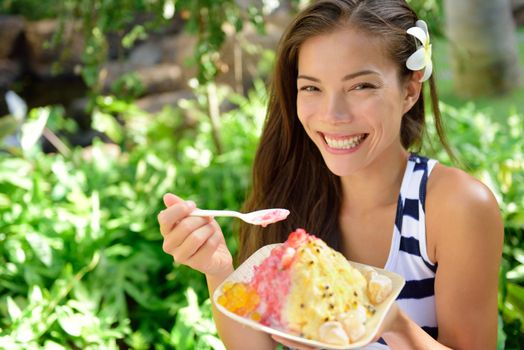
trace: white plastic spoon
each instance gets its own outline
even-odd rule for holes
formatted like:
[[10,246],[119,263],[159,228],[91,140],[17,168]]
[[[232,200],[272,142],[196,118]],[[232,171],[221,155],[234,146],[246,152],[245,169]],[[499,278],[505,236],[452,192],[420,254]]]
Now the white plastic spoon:
[[270,224],[286,219],[290,212],[286,209],[275,208],[273,209],[267,209],[255,211],[247,213],[241,213],[236,211],[226,210],[210,210],[196,209],[189,215],[192,216],[217,217],[235,217],[240,219],[250,224],[257,225],[261,225],[263,228]]

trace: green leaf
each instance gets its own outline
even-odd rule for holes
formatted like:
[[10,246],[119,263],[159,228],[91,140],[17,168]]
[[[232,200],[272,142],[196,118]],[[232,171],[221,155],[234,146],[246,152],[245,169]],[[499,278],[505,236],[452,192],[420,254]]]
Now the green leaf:
[[23,264],[26,260],[26,253],[22,244],[19,240],[8,240],[5,244],[9,257],[12,262]]
[[148,36],[143,25],[135,25],[130,32],[123,37],[122,42],[123,47],[128,48],[132,47],[136,40],[145,40]]
[[31,287],[30,296],[29,294],[29,299],[32,304],[35,303],[39,303],[43,301],[43,297],[41,288],[37,285],[35,285]]
[[51,340],[46,340],[43,347],[43,350],[66,350],[68,349],[59,344]]
[[99,111],[95,111],[93,114],[92,126],[94,129],[106,134],[112,140],[116,143],[122,142],[124,133],[123,127],[119,124],[113,116],[109,114],[103,113]]
[[0,347],[1,349],[10,350],[17,350],[20,348],[19,347],[15,342],[12,335],[8,335],[4,336],[0,336]]
[[18,120],[14,117],[10,115],[0,117],[0,141],[4,139],[7,136],[15,133],[20,125],[21,124],[19,120]]
[[524,265],[524,249],[520,248],[516,248],[512,249],[512,254],[515,259],[520,263]]
[[497,346],[497,350],[503,350],[505,349],[506,335],[504,331],[504,325],[503,320],[500,314],[499,313],[498,320],[498,329]]
[[50,108],[37,108],[39,109],[32,110],[29,117],[34,119],[23,124],[21,130],[21,146],[24,152],[29,152],[36,144],[42,135],[50,113]]
[[39,260],[46,266],[51,267],[53,262],[53,255],[52,250],[49,243],[49,239],[39,234],[40,233],[31,232],[26,234],[25,238],[33,250],[34,253]]
[[226,349],[222,341],[218,338],[210,334],[206,334],[201,337],[200,338],[200,342],[202,345],[206,345],[210,347],[211,349],[216,350],[226,350]]
[[133,248],[130,246],[118,243],[117,243],[105,249],[105,255],[108,257],[126,257],[130,256],[133,252]]
[[8,183],[25,190],[30,191],[33,185],[30,175],[32,170],[32,165],[26,161],[22,159],[16,158],[2,159],[0,165],[0,186],[3,182]]
[[1,193],[0,194],[0,208],[7,208],[11,206],[11,199],[7,194]]
[[524,281],[524,265],[519,265],[512,269],[513,270],[508,271],[506,275],[508,280],[510,280],[514,282],[519,282]]
[[7,308],[9,316],[12,321],[16,321],[17,320],[21,317],[22,313],[21,309],[18,306],[11,296],[7,296],[6,300],[7,304]]
[[[146,350],[149,348],[147,339],[146,338],[142,332],[138,331],[137,332],[133,332],[129,338],[128,343],[134,350]],[[158,331],[164,331],[165,333],[165,330],[161,329]]]
[[13,331],[16,341],[19,343],[28,343],[32,340],[35,339],[35,334],[32,325],[27,322],[23,322]]
[[507,298],[511,301],[513,305],[517,308],[524,318],[524,287],[522,287],[514,283],[509,283],[508,286],[508,294]]
[[85,323],[83,315],[75,314],[73,310],[67,306],[58,306],[57,309],[58,318],[58,322],[61,328],[68,334],[74,336],[80,336],[82,333],[82,329]]

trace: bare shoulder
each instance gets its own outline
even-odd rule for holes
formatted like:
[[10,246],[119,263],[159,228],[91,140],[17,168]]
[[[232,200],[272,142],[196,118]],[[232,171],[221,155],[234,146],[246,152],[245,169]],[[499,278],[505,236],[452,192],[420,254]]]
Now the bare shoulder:
[[492,349],[496,347],[497,331],[497,284],[503,241],[503,224],[496,198],[487,186],[462,170],[437,164],[428,180],[426,202],[426,232],[428,255],[430,259],[438,264],[435,282],[436,309],[439,329],[438,341],[453,348],[468,349]]
[[461,204],[454,209],[461,208],[469,210],[474,209],[486,209],[499,210],[497,202],[491,190],[484,184],[480,181],[464,171],[457,168],[446,166],[438,163],[429,178],[427,192],[427,201],[444,204],[447,206],[451,204]]
[[497,200],[490,189],[483,183],[464,171],[459,169],[437,164],[428,180],[426,203],[426,209],[428,237],[428,243],[433,246],[435,255],[437,254],[438,246],[469,244],[498,243],[494,246],[498,246],[502,243],[503,231],[503,225]]

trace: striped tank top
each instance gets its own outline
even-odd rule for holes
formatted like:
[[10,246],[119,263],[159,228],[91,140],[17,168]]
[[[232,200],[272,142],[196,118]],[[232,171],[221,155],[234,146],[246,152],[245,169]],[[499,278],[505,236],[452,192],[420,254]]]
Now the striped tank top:
[[[398,200],[393,236],[389,254],[385,269],[400,274],[406,280],[406,284],[397,299],[398,306],[418,325],[434,338],[438,335],[435,307],[434,285],[437,266],[430,261],[427,255],[425,221],[425,209],[426,187],[428,178],[437,161],[414,154],[411,154],[405,171]],[[377,343],[371,344],[361,349],[370,350],[383,350],[390,349],[381,338]]]

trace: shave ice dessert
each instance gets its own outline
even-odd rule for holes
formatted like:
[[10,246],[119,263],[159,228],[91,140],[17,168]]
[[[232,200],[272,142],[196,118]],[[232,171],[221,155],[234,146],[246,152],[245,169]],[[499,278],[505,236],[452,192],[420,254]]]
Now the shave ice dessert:
[[274,248],[268,257],[255,267],[252,279],[246,282],[225,282],[217,302],[233,313],[256,321],[264,325],[309,339],[336,345],[348,345],[362,338],[366,331],[366,323],[375,312],[375,306],[383,301],[392,291],[392,281],[386,276],[378,273],[371,267],[359,270],[351,265],[343,255],[327,246],[325,242],[302,229],[298,229],[290,234],[286,242]]

